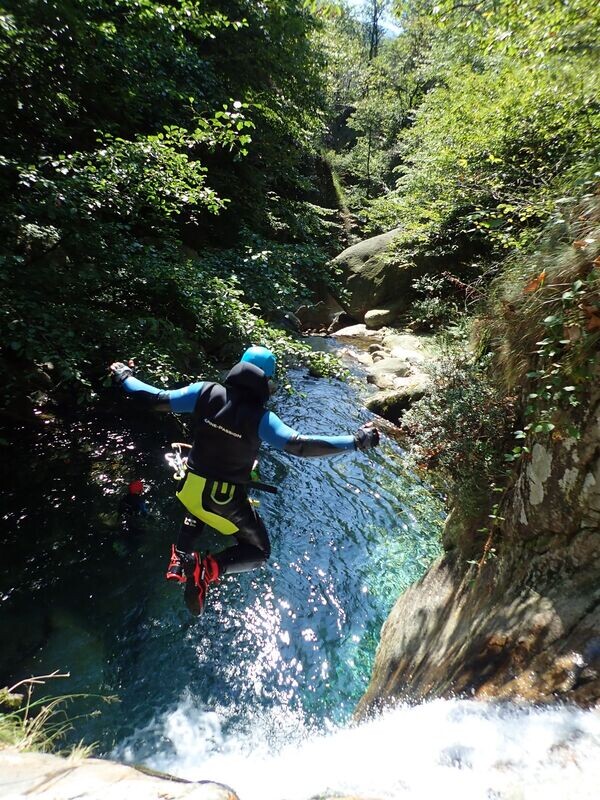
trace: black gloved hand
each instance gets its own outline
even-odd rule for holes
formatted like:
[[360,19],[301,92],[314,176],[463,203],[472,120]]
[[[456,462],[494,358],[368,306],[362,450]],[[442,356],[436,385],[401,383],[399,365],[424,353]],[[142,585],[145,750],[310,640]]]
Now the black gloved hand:
[[374,427],[373,423],[368,423],[365,425],[360,427],[354,436],[355,448],[358,450],[364,451],[375,447],[379,444],[380,438],[379,431]]
[[115,362],[110,365],[110,370],[113,381],[116,385],[120,385],[129,377],[133,375],[133,371],[131,367],[122,362]]

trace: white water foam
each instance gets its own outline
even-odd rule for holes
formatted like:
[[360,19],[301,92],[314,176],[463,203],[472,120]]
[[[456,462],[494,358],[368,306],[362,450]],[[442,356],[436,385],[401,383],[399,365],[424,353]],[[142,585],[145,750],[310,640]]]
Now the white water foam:
[[348,795],[376,800],[529,800],[595,800],[600,797],[600,710],[584,710],[561,706],[538,708],[488,704],[471,701],[439,700],[413,707],[401,706],[361,725],[315,731],[300,716],[286,709],[258,711],[252,718],[238,716],[232,709],[201,710],[189,696],[175,709],[156,719],[120,745],[112,755],[127,762],[143,762],[152,768],[193,780],[210,780],[230,785],[242,800],[308,800],[315,797]]

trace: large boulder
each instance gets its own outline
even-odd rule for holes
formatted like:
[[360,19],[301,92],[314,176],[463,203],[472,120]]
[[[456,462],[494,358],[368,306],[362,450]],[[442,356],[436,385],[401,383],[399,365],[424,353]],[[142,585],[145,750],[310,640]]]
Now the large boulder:
[[416,273],[413,262],[403,262],[399,259],[389,259],[388,254],[391,245],[401,229],[395,229],[385,233],[362,241],[346,249],[334,259],[333,265],[341,270],[342,276],[349,294],[348,299],[339,299],[347,312],[362,321],[367,311],[387,305],[386,300],[396,303],[408,297],[411,283]]
[[318,328],[327,328],[330,324],[332,320],[332,315],[330,309],[324,301],[320,301],[313,305],[303,305],[296,309],[295,315],[302,325],[303,328],[315,329]]
[[281,309],[279,312],[279,317],[274,320],[276,324],[278,324],[287,330],[298,333],[302,331],[302,324],[299,318],[292,312]]
[[423,398],[429,389],[428,379],[421,374],[402,379],[396,379],[396,388],[380,391],[370,396],[365,404],[366,408],[378,415],[397,425],[402,416],[414,403]]
[[387,308],[383,309],[374,309],[367,311],[364,317],[364,321],[367,328],[374,329],[378,329],[390,324],[397,316],[397,311],[392,308]]
[[353,325],[358,322],[345,311],[339,311],[334,317],[327,330],[327,332],[331,334]]

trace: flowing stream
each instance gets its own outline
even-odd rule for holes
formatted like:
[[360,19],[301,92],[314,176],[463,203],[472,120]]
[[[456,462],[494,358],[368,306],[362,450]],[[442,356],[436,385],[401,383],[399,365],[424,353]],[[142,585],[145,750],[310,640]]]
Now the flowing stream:
[[[261,461],[262,479],[279,487],[278,495],[257,495],[274,546],[271,561],[262,570],[224,580],[211,590],[205,616],[193,620],[184,608],[180,588],[163,580],[169,549],[181,515],[163,456],[169,442],[184,435],[173,418],[114,418],[118,405],[103,420],[76,421],[60,438],[41,435],[30,446],[34,469],[9,497],[4,518],[9,530],[0,578],[0,635],[6,646],[0,656],[0,685],[33,674],[68,671],[71,677],[48,691],[95,695],[72,704],[77,713],[70,741],[100,742],[98,754],[192,778],[228,783],[243,800],[301,800],[344,793],[369,798],[530,798],[597,797],[600,718],[597,712],[563,708],[532,709],[444,700],[391,710],[361,726],[352,724],[351,714],[368,681],[381,625],[400,592],[422,574],[439,550],[440,499],[404,469],[401,449],[388,438],[377,451],[322,459],[298,459],[266,449]],[[315,380],[298,371],[291,376],[295,393],[276,396],[273,407],[286,422],[306,433],[344,433],[367,420],[356,384]],[[116,523],[115,509],[126,480],[144,478],[153,515],[142,531],[124,534]],[[214,533],[203,546],[225,546]],[[97,696],[119,698],[106,705]]]

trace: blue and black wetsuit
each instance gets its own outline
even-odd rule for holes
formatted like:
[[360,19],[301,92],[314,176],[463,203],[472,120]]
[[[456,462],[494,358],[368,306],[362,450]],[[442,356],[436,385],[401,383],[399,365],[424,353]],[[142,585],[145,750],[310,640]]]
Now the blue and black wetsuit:
[[264,524],[249,500],[247,492],[250,476],[261,442],[293,455],[308,457],[332,455],[357,449],[354,435],[330,436],[304,436],[283,423],[277,415],[265,408],[269,395],[268,381],[263,371],[251,363],[239,362],[227,375],[223,385],[210,382],[199,382],[177,390],[165,391],[148,385],[131,376],[124,380],[123,387],[138,402],[152,409],[192,415],[193,443],[189,457],[187,474],[178,487],[177,496],[188,512],[180,531],[176,548],[191,553],[194,536],[207,524],[224,534],[235,536],[237,545],[214,556],[219,566],[219,574],[230,574],[254,569],[270,556],[270,544]]

